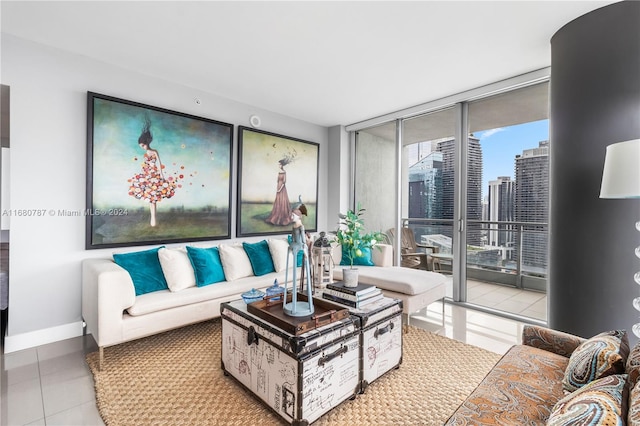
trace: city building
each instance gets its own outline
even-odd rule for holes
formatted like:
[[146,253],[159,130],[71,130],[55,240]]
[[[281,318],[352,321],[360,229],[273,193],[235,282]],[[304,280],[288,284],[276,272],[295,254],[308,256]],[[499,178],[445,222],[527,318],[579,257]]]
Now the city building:
[[443,213],[442,190],[442,170],[443,154],[440,152],[431,152],[409,168],[409,217],[416,218],[442,218]]
[[[482,220],[482,188],[483,162],[482,149],[478,138],[469,135],[469,141],[467,153],[467,214],[466,216],[468,221],[478,221]],[[455,173],[454,154],[455,140],[451,137],[438,142],[436,150],[443,153],[442,181],[443,187],[442,191],[443,213],[443,219],[454,219],[454,179]],[[482,246],[482,232],[479,227],[478,229],[470,229],[467,235],[467,245]]]
[[[537,148],[528,149],[523,151],[522,155],[516,156],[515,163],[515,221],[528,223],[523,228],[522,245],[528,249],[523,252],[521,261],[523,269],[534,272],[538,269],[546,269],[547,263],[547,254],[548,240],[544,226],[536,226],[535,223],[548,224],[549,202],[549,148],[548,141],[542,141]],[[516,248],[521,243],[516,240]]]
[[[488,186],[487,207],[487,216],[486,220],[489,222],[510,222],[514,221],[515,215],[515,204],[514,191],[515,183],[509,176],[502,176],[494,180],[490,181]],[[515,236],[513,230],[513,226],[495,223],[490,223],[488,226],[487,245],[494,247],[504,247],[513,246]]]
[[[409,167],[409,218],[454,219],[454,176],[455,172],[454,157],[455,140],[451,137],[418,143],[407,147],[407,155]],[[467,219],[479,221],[483,219],[482,186],[482,175],[483,171],[482,150],[478,137],[469,136],[468,161]],[[482,232],[478,229],[469,232],[467,239],[469,245],[482,246]],[[439,233],[440,231],[429,232],[429,227],[425,227],[424,234]],[[451,238],[451,228],[442,231]]]

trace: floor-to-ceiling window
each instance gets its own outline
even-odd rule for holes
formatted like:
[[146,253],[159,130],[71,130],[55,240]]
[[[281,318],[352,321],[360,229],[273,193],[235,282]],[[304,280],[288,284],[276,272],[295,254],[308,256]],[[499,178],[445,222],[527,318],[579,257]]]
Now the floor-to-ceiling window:
[[442,102],[425,104],[425,113],[416,113],[417,108],[398,113],[385,122],[357,129],[355,149],[354,199],[365,203],[374,224],[382,230],[400,225],[411,229],[417,242],[432,246],[434,267],[450,276],[451,301],[472,304],[480,308],[495,310],[546,322],[546,291],[548,191],[548,79],[537,72],[534,83],[521,76],[515,84],[502,83],[455,96]]
[[546,294],[549,193],[548,104],[549,83],[545,82],[469,102],[468,107],[467,188],[468,186],[466,239],[467,245],[466,279],[467,289],[467,301],[487,307],[546,321]]
[[[432,247],[427,250],[431,255],[430,267],[450,273],[453,260],[455,231],[454,227],[455,187],[456,183],[455,162],[455,145],[456,107],[451,107],[403,120],[402,145],[402,179],[403,185],[402,210],[403,226],[410,228],[416,241],[422,245]],[[434,255],[438,256],[434,263]]]

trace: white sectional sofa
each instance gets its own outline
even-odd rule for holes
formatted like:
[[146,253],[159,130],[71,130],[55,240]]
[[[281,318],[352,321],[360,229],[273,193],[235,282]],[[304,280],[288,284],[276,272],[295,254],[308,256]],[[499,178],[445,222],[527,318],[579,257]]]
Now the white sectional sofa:
[[[136,257],[131,258],[129,266],[115,255],[111,258],[97,258],[85,259],[82,263],[82,313],[87,332],[92,334],[100,350],[101,366],[104,355],[104,348],[165,331],[220,316],[220,304],[241,298],[241,294],[254,288],[264,290],[278,280],[280,284],[284,284],[288,244],[286,239],[270,239],[257,243],[223,243],[213,247],[197,247],[198,251],[205,254],[204,258],[192,257],[190,248],[155,248],[161,269],[156,268],[155,277],[138,265],[142,262]],[[392,246],[381,245],[379,249],[372,250],[372,263],[376,266],[359,266],[361,282],[374,284],[380,287],[387,296],[403,300],[405,314],[427,306],[432,303],[445,297],[445,277],[441,274],[392,266]],[[213,283],[205,282],[211,274],[202,273],[201,268],[207,269],[209,251],[215,251],[219,257],[217,267],[218,282]],[[141,280],[143,285],[155,278],[165,279],[167,288],[148,290],[140,289]],[[335,278],[341,279],[341,266],[335,266]],[[273,262],[266,268],[256,262],[260,261]],[[339,260],[340,252],[339,246],[333,253]],[[260,247],[261,255],[255,256],[256,247]],[[122,254],[128,256],[147,251],[143,251]],[[220,269],[225,273],[220,281]]]
[[[97,258],[85,259],[82,263],[82,312],[86,332],[91,333],[100,349],[101,365],[104,355],[104,348],[172,329],[220,316],[220,304],[241,298],[241,294],[254,288],[264,290],[277,280],[284,284],[288,245],[287,239],[270,239],[257,243],[228,243],[210,247],[158,248],[114,254],[112,258]],[[260,256],[249,257],[246,250],[250,247],[261,247],[263,261],[265,253],[272,262],[270,272],[263,268],[257,276],[252,263],[253,258],[260,260]],[[146,283],[163,280],[167,283],[164,288],[145,289]],[[204,252],[204,256],[190,256],[190,251]],[[209,258],[212,248],[217,252],[217,257]],[[126,265],[128,260],[131,265],[128,270],[119,264]],[[151,255],[151,251],[158,251],[155,258]]]

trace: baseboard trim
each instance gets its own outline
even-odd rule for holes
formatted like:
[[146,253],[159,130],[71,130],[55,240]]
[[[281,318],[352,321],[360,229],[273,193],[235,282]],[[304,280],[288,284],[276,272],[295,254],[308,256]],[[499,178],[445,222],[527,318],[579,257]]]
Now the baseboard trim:
[[80,321],[72,323],[26,333],[5,336],[4,349],[4,353],[10,353],[54,342],[80,336],[83,334],[83,322]]

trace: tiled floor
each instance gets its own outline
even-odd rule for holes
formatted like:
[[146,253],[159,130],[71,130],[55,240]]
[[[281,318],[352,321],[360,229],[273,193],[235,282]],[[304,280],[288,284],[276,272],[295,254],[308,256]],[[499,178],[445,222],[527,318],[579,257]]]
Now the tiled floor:
[[90,335],[85,337],[79,337],[16,352],[2,356],[2,400],[1,425],[99,425],[103,424],[96,407],[93,380],[84,358],[85,354],[98,349]]
[[522,329],[525,323],[450,304],[445,304],[444,309],[445,319],[443,328],[442,323],[442,306],[440,302],[436,302],[427,308],[412,315],[410,320],[410,324],[451,338],[501,354],[505,353],[511,346],[521,342]]
[[[544,321],[546,322],[547,314],[547,300],[546,293],[535,291],[521,290],[511,287],[475,281],[468,281],[467,286],[467,295],[468,302],[495,309],[520,315]],[[448,296],[451,297],[451,285],[449,285]]]
[[[2,356],[1,388],[2,408],[0,419],[2,425],[103,425],[96,407],[92,376],[84,360],[85,354],[98,349],[90,336],[71,339],[13,353]],[[444,305],[445,324],[442,328],[442,303],[436,302],[427,309],[412,316],[411,323],[446,336],[502,354],[512,345],[519,342],[523,323],[449,304]],[[482,300],[490,301],[515,307],[519,306],[523,311],[532,310],[534,305],[541,303],[538,298],[508,291],[504,288],[490,288],[478,282],[468,291]]]

